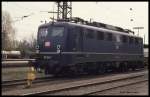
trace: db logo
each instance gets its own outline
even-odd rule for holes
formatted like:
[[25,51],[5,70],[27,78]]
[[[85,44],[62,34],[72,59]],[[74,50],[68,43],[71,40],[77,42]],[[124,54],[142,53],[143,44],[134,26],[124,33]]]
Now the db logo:
[[45,42],[45,47],[50,47],[51,43],[50,45],[50,42]]

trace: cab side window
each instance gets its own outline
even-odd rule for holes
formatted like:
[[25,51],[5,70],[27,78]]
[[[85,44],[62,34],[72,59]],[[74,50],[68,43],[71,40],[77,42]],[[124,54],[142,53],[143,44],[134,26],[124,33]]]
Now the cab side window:
[[112,33],[107,33],[107,39],[108,41],[112,41],[113,40]]
[[86,38],[89,39],[93,39],[94,37],[94,31],[90,29],[86,29],[85,34]]
[[134,38],[133,37],[129,37],[129,44],[133,44],[134,42]]
[[100,31],[97,31],[97,39],[100,40],[104,40],[104,32]]
[[127,43],[128,41],[128,37],[124,35],[122,35],[122,41],[123,43]]
[[135,44],[139,44],[142,43],[142,39],[138,38],[135,38]]
[[83,43],[82,44],[83,40],[83,28],[79,27],[77,27],[76,30],[76,36],[75,41],[76,45],[76,49],[80,51],[81,49],[82,51],[82,47]]

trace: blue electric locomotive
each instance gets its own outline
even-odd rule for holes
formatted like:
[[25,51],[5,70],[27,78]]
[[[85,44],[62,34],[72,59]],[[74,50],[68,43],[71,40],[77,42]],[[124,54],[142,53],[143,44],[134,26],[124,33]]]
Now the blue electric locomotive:
[[101,25],[97,26],[96,26],[78,23],[64,22],[59,21],[61,22],[52,22],[39,26],[38,33],[37,43],[38,43],[37,55],[38,55],[35,65],[36,68],[39,68],[44,69],[46,74],[57,74],[68,73],[66,74],[75,73],[98,73],[107,71],[112,70],[127,71],[128,69],[132,69],[141,68],[144,66],[143,63],[143,42],[142,38],[129,33],[130,32],[129,30],[125,30],[121,28],[105,24],[99,23]]

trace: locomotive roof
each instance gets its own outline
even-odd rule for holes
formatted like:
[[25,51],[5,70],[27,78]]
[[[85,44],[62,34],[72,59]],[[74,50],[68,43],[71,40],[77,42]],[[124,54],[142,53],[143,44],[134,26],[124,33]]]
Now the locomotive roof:
[[[69,25],[74,26],[83,27],[89,29],[97,30],[106,32],[107,31],[109,33],[119,34],[124,35],[135,37],[139,38],[143,38],[138,36],[133,35],[123,32],[116,31],[108,29],[97,27],[92,26],[83,24],[76,23],[66,22],[55,22],[54,25],[58,25],[56,24],[61,25]],[[52,24],[52,22],[44,24],[43,24],[38,27],[48,26]]]

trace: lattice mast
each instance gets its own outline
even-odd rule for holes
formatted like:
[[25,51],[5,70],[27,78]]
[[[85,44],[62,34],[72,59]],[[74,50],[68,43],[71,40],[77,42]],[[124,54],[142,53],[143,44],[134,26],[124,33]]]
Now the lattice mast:
[[72,18],[72,3],[70,2],[56,2],[57,4],[57,20],[61,20],[59,19],[63,20],[66,20],[70,18]]

